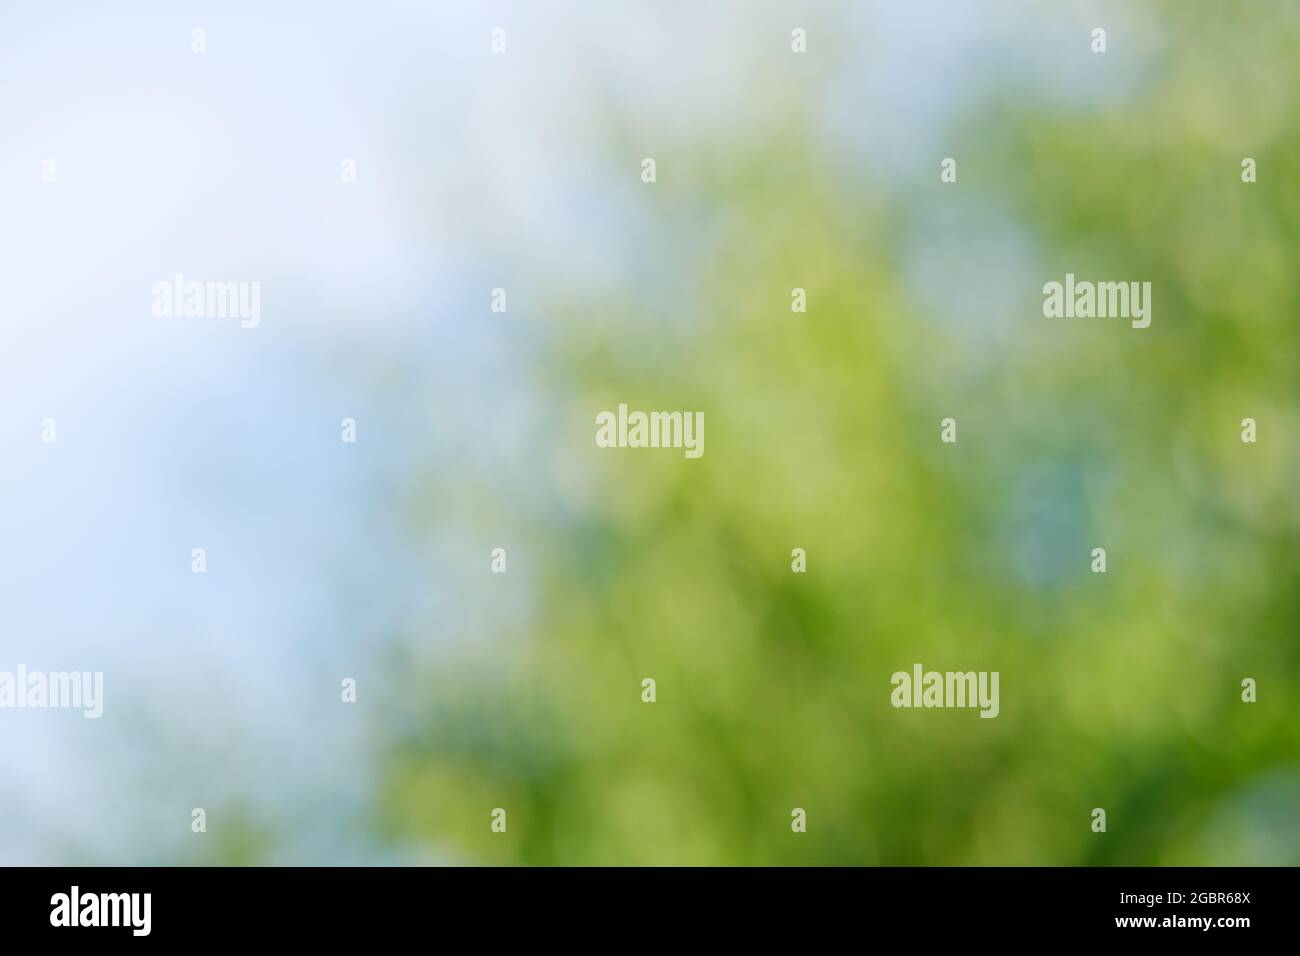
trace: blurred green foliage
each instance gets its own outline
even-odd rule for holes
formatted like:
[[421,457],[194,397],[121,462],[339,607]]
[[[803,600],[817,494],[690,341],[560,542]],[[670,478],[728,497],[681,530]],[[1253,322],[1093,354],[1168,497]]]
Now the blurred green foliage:
[[[994,93],[950,130],[959,183],[940,184],[937,156],[906,182],[854,164],[806,111],[807,84],[774,99],[767,129],[686,128],[659,155],[660,183],[635,182],[635,148],[611,132],[610,161],[627,166],[628,245],[613,276],[556,278],[545,310],[520,347],[538,380],[538,429],[513,473],[429,505],[424,521],[507,531],[511,572],[472,597],[527,584],[525,610],[503,630],[484,622],[434,663],[395,662],[420,707],[402,715],[382,785],[382,832],[394,842],[424,844],[454,862],[553,864],[1300,864],[1300,393],[1300,293],[1295,280],[1300,221],[1300,18],[1283,4],[1247,17],[1237,5],[1167,6],[1125,91],[1062,105],[1027,85]],[[706,415],[705,455],[595,448],[594,415],[625,401],[634,408],[700,410]],[[1001,716],[982,721],[970,710],[893,710],[888,677],[918,661],[928,668],[1001,672]],[[1045,320],[1040,287],[1064,276],[1153,282],[1153,326],[1137,331],[1121,320]],[[1108,548],[1109,573],[1090,573],[1090,548]],[[959,443],[940,444],[939,421],[958,419]],[[807,288],[808,314],[790,314],[790,289]],[[1240,420],[1258,419],[1258,445],[1240,442]],[[508,833],[489,831],[492,807],[509,810]],[[1259,182],[1241,183],[1242,157],[1258,160]],[[1108,833],[1090,832],[1091,808],[1107,809]],[[791,833],[791,808],[808,810],[807,834]],[[791,548],[807,549],[808,573],[791,573]],[[1240,701],[1241,678],[1258,680],[1258,703]],[[657,679],[658,702],[641,703],[642,678]]]

